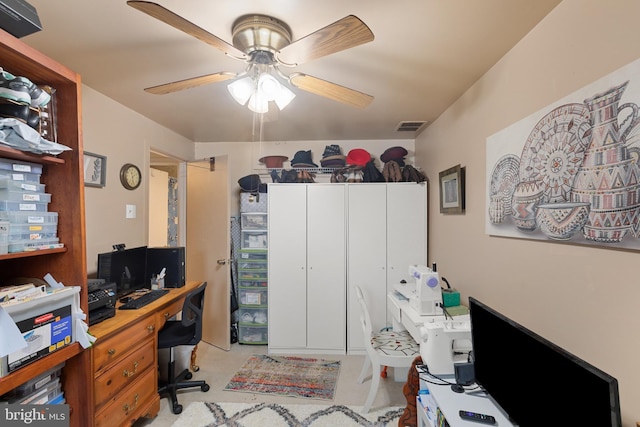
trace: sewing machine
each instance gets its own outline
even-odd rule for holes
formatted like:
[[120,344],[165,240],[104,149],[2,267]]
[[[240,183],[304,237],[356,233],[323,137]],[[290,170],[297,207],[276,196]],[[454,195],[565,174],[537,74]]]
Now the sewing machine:
[[469,321],[444,321],[440,322],[425,323],[420,329],[421,333],[420,352],[423,363],[426,364],[430,373],[436,375],[454,375],[454,362],[466,362],[471,349],[471,327]]
[[409,299],[410,305],[421,315],[443,315],[442,302],[443,302],[439,274],[426,266],[418,265],[409,265],[409,274],[415,281],[415,292],[412,293]]

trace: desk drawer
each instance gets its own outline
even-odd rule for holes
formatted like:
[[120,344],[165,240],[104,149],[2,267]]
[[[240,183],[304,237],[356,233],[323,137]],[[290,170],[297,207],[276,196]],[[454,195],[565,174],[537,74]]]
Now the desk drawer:
[[133,421],[143,415],[140,411],[145,410],[150,400],[154,398],[158,399],[157,390],[156,378],[152,369],[148,369],[146,372],[127,388],[117,395],[108,403],[95,413],[95,427],[113,427],[123,425],[131,425]]
[[98,340],[93,348],[94,372],[97,373],[109,365],[118,361],[133,349],[147,337],[152,336],[156,333],[156,318],[153,316],[149,316],[136,323],[129,325],[121,332],[111,337],[104,340]]
[[101,405],[125,387],[127,387],[151,366],[155,366],[154,359],[155,347],[153,338],[148,338],[142,345],[127,356],[123,357],[120,361],[95,379],[95,403],[97,407]]
[[184,297],[172,303],[167,307],[159,311],[156,317],[156,324],[158,331],[163,327],[167,320],[181,312],[184,305]]

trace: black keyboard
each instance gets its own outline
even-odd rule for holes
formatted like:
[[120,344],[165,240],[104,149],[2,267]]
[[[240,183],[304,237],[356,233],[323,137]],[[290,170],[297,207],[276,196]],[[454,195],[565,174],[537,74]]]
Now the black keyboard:
[[157,290],[152,290],[134,299],[132,299],[120,306],[119,309],[124,310],[133,310],[141,308],[160,298],[168,293],[170,291],[167,289],[159,289]]

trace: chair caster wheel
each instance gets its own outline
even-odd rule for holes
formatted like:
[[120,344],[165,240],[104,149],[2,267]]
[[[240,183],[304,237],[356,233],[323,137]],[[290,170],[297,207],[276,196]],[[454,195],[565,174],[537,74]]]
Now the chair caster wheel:
[[193,376],[194,375],[190,372],[188,372],[186,373],[184,378],[187,380],[190,380]]
[[179,405],[174,406],[173,409],[173,413],[176,414],[176,415],[181,413],[183,409],[183,406],[178,404]]
[[202,392],[206,392],[210,390],[210,386],[207,384],[201,386],[201,390]]
[[192,365],[191,368],[192,371],[197,372],[199,371],[199,366],[197,365]]

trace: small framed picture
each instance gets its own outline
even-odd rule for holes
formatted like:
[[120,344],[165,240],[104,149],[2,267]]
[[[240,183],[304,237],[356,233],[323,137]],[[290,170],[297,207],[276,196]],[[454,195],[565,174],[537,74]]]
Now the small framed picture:
[[84,151],[84,182],[85,186],[94,187],[104,187],[106,183],[106,156],[104,156]]
[[464,213],[464,193],[465,189],[464,180],[464,175],[465,169],[458,165],[439,173],[440,195],[440,212],[444,214],[459,214]]

